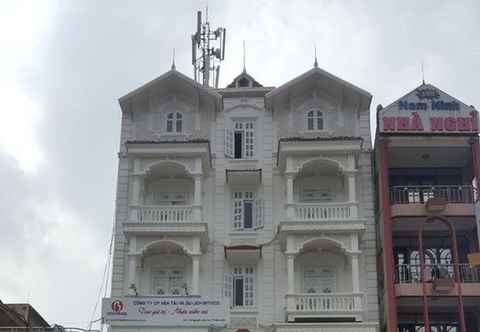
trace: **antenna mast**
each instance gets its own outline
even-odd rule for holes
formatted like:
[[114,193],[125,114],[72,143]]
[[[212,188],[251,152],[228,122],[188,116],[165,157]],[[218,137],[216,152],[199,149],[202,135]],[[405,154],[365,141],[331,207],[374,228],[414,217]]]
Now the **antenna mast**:
[[[202,23],[202,11],[197,11],[197,30],[192,36],[192,64],[194,68],[194,80],[207,87],[213,86],[218,89],[218,85],[220,70],[220,62],[224,60],[225,50],[225,45],[226,29],[221,27],[214,30],[210,30],[210,24],[208,21],[208,16],[206,21]],[[214,42],[218,44],[218,48],[213,47]]]

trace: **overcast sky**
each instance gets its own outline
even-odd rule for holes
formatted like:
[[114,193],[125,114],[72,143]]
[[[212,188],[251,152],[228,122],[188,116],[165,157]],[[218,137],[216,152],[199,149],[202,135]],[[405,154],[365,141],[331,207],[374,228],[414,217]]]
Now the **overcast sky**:
[[[29,302],[51,323],[87,327],[101,280],[113,220],[120,118],[119,97],[162,74],[170,68],[172,49],[176,48],[176,64],[179,71],[192,77],[190,35],[195,29],[195,12],[205,6],[206,1],[19,1],[0,0],[0,287],[0,299],[4,302]],[[371,110],[380,102],[385,106],[421,83],[421,63],[424,62],[426,80],[468,104],[480,108],[479,78],[480,68],[480,1],[298,1],[233,1],[209,0],[209,12],[211,25],[227,27],[226,58],[222,66],[220,85],[225,87],[242,69],[242,41],[246,40],[246,66],[249,73],[265,86],[278,86],[312,68],[316,44],[320,67],[368,91],[374,96]]]

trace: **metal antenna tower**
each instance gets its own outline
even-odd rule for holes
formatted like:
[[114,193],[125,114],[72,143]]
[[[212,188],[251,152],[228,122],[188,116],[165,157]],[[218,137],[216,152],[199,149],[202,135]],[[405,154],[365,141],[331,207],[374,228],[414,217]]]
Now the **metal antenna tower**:
[[[197,30],[192,36],[192,64],[194,68],[194,80],[207,87],[213,86],[218,89],[218,85],[220,70],[220,62],[224,60],[225,50],[225,45],[226,29],[221,27],[214,30],[211,30],[209,21],[207,16],[206,22],[202,22],[202,11],[197,11]],[[218,44],[216,49],[213,44]]]

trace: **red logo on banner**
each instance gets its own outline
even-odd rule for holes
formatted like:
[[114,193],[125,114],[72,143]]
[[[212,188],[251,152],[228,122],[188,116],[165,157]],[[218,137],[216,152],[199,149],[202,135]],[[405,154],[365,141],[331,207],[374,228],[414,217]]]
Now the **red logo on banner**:
[[111,307],[114,312],[118,313],[122,311],[124,306],[122,301],[118,300],[116,300],[112,302]]

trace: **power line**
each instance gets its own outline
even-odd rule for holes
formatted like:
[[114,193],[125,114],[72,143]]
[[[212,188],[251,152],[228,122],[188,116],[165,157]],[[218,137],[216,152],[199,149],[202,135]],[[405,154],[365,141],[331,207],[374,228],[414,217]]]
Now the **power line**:
[[95,304],[92,312],[88,327],[88,330],[91,330],[92,326],[93,323],[98,321],[100,320],[94,320],[94,317],[96,312],[102,295],[102,291],[105,285],[105,295],[106,293],[108,281],[108,272],[110,268],[110,264],[112,252],[114,235],[115,221],[112,228],[110,242],[107,253],[107,256],[104,269],[102,280],[99,289]]

